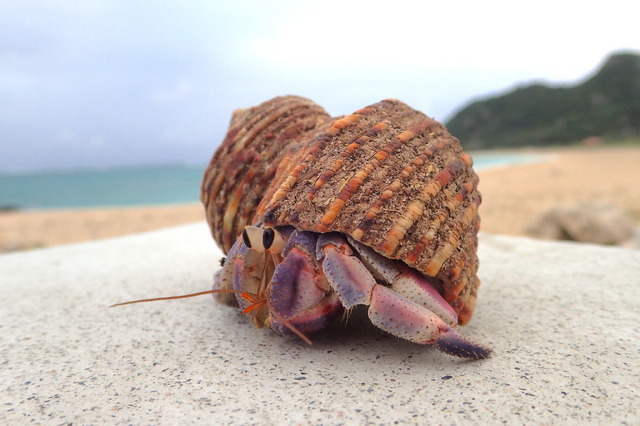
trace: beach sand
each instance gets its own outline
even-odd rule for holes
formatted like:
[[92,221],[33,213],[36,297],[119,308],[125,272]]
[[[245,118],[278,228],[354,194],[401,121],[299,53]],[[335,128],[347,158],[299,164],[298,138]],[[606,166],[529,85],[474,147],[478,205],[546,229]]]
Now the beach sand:
[[204,220],[204,208],[198,202],[193,204],[118,208],[90,209],[21,211],[0,212],[0,252],[25,250],[120,236],[130,234],[159,229]]
[[571,148],[539,151],[538,153],[546,156],[546,161],[478,172],[480,176],[479,187],[483,197],[480,213],[482,220],[481,231],[492,233],[525,236],[527,225],[542,213],[556,206],[571,205],[581,201],[604,201],[617,206],[625,211],[639,228],[640,224],[640,145],[631,147],[615,147]]
[[[513,235],[526,235],[526,227],[536,216],[555,206],[590,200],[604,200],[619,206],[630,214],[636,225],[640,226],[640,147],[590,147],[537,150],[530,152],[545,156],[545,161],[480,171],[480,190],[483,196],[483,203],[480,210],[483,232]],[[56,210],[0,212],[0,252],[24,250],[119,236],[204,220],[204,209],[199,203],[181,205],[75,210]]]

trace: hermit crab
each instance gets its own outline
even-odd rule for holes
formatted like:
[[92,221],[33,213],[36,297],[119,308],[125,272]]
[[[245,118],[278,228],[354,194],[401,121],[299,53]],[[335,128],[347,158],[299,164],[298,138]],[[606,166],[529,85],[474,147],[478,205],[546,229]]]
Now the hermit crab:
[[294,334],[309,342],[308,335],[330,325],[358,305],[366,305],[370,322],[388,333],[417,343],[432,344],[447,354],[472,359],[486,358],[492,350],[461,335],[453,326],[467,324],[475,308],[478,288],[477,234],[479,226],[478,208],[481,201],[471,157],[462,150],[460,143],[441,124],[395,99],[384,100],[343,117],[331,118],[321,107],[307,99],[295,96],[278,97],[252,108],[234,111],[226,138],[213,157],[203,177],[201,197],[213,237],[227,255],[223,266],[215,275],[213,292],[222,303],[239,305],[257,327],[268,327],[283,335]]

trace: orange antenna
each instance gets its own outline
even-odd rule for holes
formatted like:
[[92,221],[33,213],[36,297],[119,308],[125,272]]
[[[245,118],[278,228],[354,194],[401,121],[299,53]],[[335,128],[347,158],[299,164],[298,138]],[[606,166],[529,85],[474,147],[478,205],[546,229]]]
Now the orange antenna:
[[194,293],[182,295],[156,298],[144,299],[137,300],[124,302],[115,304],[109,306],[109,308],[118,306],[122,306],[132,304],[150,302],[166,300],[181,299],[199,296],[208,294],[219,293],[237,293],[244,294],[246,293],[238,290],[228,289],[216,289],[214,290],[210,290]]
[[[259,298],[257,295],[239,290],[231,289],[215,289],[188,294],[175,296],[163,297],[137,300],[124,302],[111,305],[108,308],[132,304],[168,300],[181,299],[216,293],[236,293],[251,303],[251,305],[244,309],[241,313],[246,314],[266,304],[269,305],[266,298]],[[270,310],[269,308],[270,315],[274,316],[275,319],[281,323],[307,344],[311,345],[313,342],[285,318],[276,312]]]

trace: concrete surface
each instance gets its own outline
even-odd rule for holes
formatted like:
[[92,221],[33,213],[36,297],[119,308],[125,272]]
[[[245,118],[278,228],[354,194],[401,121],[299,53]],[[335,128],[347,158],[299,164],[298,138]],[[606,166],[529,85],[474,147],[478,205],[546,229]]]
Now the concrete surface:
[[211,296],[107,309],[106,305],[135,298],[179,294],[208,288],[220,256],[202,223],[134,236],[0,256],[0,335],[2,408],[0,423],[176,423],[337,424],[422,423],[457,424],[480,423],[639,423],[640,343],[638,316],[640,309],[640,251],[485,235],[481,239],[481,289],[476,316],[462,332],[494,347],[496,353],[489,359],[473,363],[449,357],[430,347],[415,345],[381,333],[358,317],[345,326],[313,337],[314,346],[253,328],[237,310],[215,304]]

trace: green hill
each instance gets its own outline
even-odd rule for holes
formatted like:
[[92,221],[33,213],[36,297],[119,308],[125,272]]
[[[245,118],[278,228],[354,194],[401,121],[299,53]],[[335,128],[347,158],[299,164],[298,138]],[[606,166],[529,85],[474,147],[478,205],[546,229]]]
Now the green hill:
[[611,55],[594,75],[582,83],[571,87],[552,87],[540,84],[519,88],[505,95],[474,102],[460,111],[446,124],[450,132],[460,139],[466,149],[477,149],[506,147],[541,146],[574,142],[593,136],[608,138],[626,138],[640,136],[640,55],[633,53],[619,53]]

